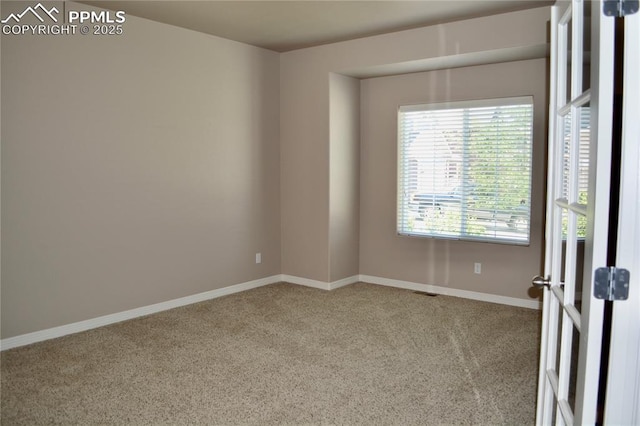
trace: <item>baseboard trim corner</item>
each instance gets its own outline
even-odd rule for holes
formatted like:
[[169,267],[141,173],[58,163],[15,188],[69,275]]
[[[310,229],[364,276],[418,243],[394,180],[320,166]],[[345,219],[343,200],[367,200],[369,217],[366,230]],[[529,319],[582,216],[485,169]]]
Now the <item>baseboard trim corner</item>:
[[282,277],[282,281],[287,282],[293,284],[329,291],[355,283],[360,280],[360,276],[356,275],[332,282],[328,282],[316,280],[284,274],[280,277]]
[[42,330],[0,340],[0,352],[10,349],[92,329],[152,314],[171,309],[220,297],[283,281],[281,274],[272,276],[217,289],[158,303],[121,312],[102,316],[91,319]]
[[330,283],[322,281],[305,278],[291,275],[283,274],[281,277],[282,281],[287,282],[293,284],[300,285],[313,288],[325,290],[330,290]]
[[366,275],[360,275],[360,281],[368,283],[411,290],[438,294],[463,298],[487,302],[539,310],[543,309],[540,301],[530,299],[523,299],[491,294],[451,288],[405,281]]
[[329,289],[332,290],[352,284],[356,283],[360,281],[360,276],[358,275],[353,275],[355,276],[348,277],[329,283]]

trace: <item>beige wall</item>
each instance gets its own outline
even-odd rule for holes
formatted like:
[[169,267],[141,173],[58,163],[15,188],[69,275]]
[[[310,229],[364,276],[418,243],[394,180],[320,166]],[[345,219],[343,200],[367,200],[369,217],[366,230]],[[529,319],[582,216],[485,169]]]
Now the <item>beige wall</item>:
[[289,66],[287,57],[281,55],[280,91],[281,105],[280,109],[281,199],[281,209],[282,273],[295,276],[327,282],[329,278],[329,186],[329,170],[328,166],[329,150],[328,102],[329,78],[327,73],[310,82],[308,76],[315,73],[314,62],[296,61],[295,66]]
[[[281,55],[281,118],[282,273],[325,282],[344,277],[347,270],[355,270],[355,263],[350,259],[348,267],[338,266],[332,260],[334,237],[342,224],[334,223],[336,217],[330,214],[330,195],[339,184],[338,179],[332,178],[334,163],[330,147],[342,131],[350,131],[344,120],[329,114],[336,92],[330,85],[332,73],[361,77],[390,69],[395,73],[413,71],[420,67],[446,68],[454,64],[486,63],[511,57],[520,59],[535,52],[544,54],[547,38],[546,28],[549,17],[549,7],[523,11],[433,26],[288,52]],[[360,249],[347,244],[340,245],[340,255],[348,259],[360,256],[360,263],[369,251],[368,228],[360,227]],[[423,271],[428,267],[418,261],[410,261],[410,270],[397,276],[391,271],[378,271],[383,277],[399,279],[404,276],[420,278],[419,282],[436,283],[436,271],[430,271],[434,279],[425,280]],[[365,200],[360,206],[361,221],[371,215],[385,215],[384,210],[395,205],[368,205]],[[425,258],[419,242],[415,252],[405,254],[418,260]],[[395,188],[395,175],[391,174],[389,180],[379,184]],[[357,266],[360,273],[371,271],[364,263]],[[384,225],[394,232],[396,226],[392,223]],[[491,273],[481,275],[483,280],[490,280]],[[448,82],[444,80],[438,83],[446,90]],[[390,259],[396,259],[397,253],[388,253]],[[355,160],[351,166],[356,169],[359,164]],[[346,164],[340,163],[339,169],[344,170]],[[540,69],[541,77],[547,72]],[[465,250],[463,245],[455,251]]]
[[359,274],[359,234],[360,172],[359,168],[360,146],[360,80],[338,74],[330,73],[330,153],[329,157],[330,177],[329,187],[330,195],[329,204],[330,272],[329,281],[333,282]]
[[[2,272],[2,339],[156,303],[281,273],[330,283],[359,273],[522,297],[521,285],[491,285],[494,278],[529,276],[540,257],[536,247],[514,250],[498,272],[505,251],[470,244],[394,238],[395,221],[388,218],[396,203],[388,204],[389,190],[396,188],[392,158],[376,159],[384,148],[372,134],[366,117],[380,115],[388,131],[383,105],[368,104],[366,100],[393,80],[402,88],[417,75],[360,82],[352,77],[483,63],[531,55],[545,46],[548,7],[416,29],[279,54],[242,44],[128,16],[123,36],[2,36]],[[469,96],[470,92],[453,87],[447,77],[463,71],[433,73],[424,89]],[[484,262],[482,278],[467,274],[470,260]],[[540,61],[525,71],[537,84],[544,73]],[[263,264],[254,264],[254,253],[262,252]]]
[[[2,339],[244,282],[280,273],[279,56],[275,52],[128,16],[123,36],[2,36]],[[262,252],[262,264],[255,265],[255,252]]]
[[[360,270],[361,274],[526,299],[531,277],[541,272],[543,239],[546,133],[546,60],[533,60],[469,67],[363,80],[361,87],[361,191]],[[406,237],[396,235],[397,163],[397,110],[399,105],[517,96],[533,95],[534,101],[534,140],[533,157],[531,243],[529,247]],[[474,262],[482,262],[482,275],[473,274]]]

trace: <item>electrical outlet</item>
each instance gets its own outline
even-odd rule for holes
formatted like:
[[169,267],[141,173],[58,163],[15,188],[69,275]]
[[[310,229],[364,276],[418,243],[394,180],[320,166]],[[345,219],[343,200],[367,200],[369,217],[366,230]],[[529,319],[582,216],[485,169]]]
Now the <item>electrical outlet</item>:
[[475,263],[474,266],[474,273],[477,274],[481,274],[481,263]]
[[262,260],[261,257],[261,253],[256,253],[255,258],[255,262],[256,264],[260,264]]

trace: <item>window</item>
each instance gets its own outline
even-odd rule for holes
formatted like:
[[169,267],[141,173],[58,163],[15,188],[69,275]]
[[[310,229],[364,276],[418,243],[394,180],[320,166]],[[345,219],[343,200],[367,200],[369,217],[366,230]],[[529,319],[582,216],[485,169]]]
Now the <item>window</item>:
[[533,106],[532,96],[439,104],[400,106],[398,114],[398,183],[397,228],[399,234],[404,235],[508,243],[525,245],[529,243]]
[[[579,133],[575,130],[578,135],[577,152],[571,152],[570,128],[572,124],[571,120],[572,114],[566,114],[562,120],[563,127],[562,131],[563,136],[562,140],[563,148],[562,186],[561,197],[565,203],[579,204],[582,208],[585,214],[577,216],[577,236],[580,241],[586,239],[587,223],[586,213],[588,201],[587,197],[589,181],[589,154],[591,133],[590,124],[590,106],[587,104],[582,106],[577,110],[576,115],[579,116]],[[578,162],[577,176],[572,179],[577,183],[575,195],[572,191],[572,188],[567,187],[570,173],[570,164],[572,160]],[[562,220],[562,233],[563,239],[567,239],[568,221],[567,212],[564,210]]]

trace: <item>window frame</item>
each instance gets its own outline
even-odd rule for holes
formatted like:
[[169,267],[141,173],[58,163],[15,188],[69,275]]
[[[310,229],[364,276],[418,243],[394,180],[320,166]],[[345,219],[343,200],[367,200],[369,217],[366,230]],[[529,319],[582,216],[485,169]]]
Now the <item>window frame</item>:
[[[524,95],[522,96],[509,96],[505,97],[415,104],[399,105],[397,109],[397,162],[396,231],[398,235],[419,238],[466,241],[519,246],[530,246],[532,234],[531,223],[532,210],[531,202],[533,190],[534,129],[535,125],[534,95]],[[528,197],[526,201],[527,215],[526,239],[519,239],[493,235],[476,236],[464,233],[464,228],[470,224],[468,220],[462,221],[455,235],[430,232],[411,232],[403,222],[408,213],[401,208],[408,210],[411,202],[407,200],[407,189],[409,185],[406,181],[403,170],[410,160],[406,160],[404,151],[407,144],[403,140],[402,114],[407,112],[438,111],[457,109],[478,109],[496,107],[519,106],[525,105],[530,107],[530,120],[528,124],[528,142],[529,146],[528,159]],[[467,180],[462,180],[463,186],[472,186],[471,182]],[[497,223],[498,219],[494,217],[493,224]],[[464,212],[464,207],[460,207],[460,211]],[[463,162],[468,160],[465,156]]]

